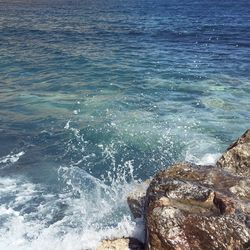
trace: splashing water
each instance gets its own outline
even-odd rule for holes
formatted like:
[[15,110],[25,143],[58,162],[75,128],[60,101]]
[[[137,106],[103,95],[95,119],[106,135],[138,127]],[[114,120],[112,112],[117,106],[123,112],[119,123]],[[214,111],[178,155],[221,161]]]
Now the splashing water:
[[249,34],[250,30],[248,1],[190,1],[163,0],[155,1],[147,0],[109,1],[94,0],[70,1],[62,0],[0,1],[0,237],[0,249],[23,250],[35,249],[42,250],[76,250],[95,249],[102,239],[126,236],[133,236],[143,241],[143,221],[133,219],[126,203],[127,195],[137,184],[154,175],[156,171],[177,162],[185,160],[200,164],[213,164],[229,144],[249,127],[250,115]]

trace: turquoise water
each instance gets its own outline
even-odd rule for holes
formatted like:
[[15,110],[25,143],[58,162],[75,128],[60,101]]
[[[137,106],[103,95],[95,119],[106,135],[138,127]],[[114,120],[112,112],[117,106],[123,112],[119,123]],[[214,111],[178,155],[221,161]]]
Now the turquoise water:
[[94,249],[102,238],[132,235],[142,239],[141,222],[132,219],[126,203],[126,197],[135,184],[153,176],[156,171],[177,161],[186,160],[201,164],[213,164],[230,143],[250,126],[250,75],[249,71],[250,45],[250,5],[248,1],[162,1],[130,1],[85,1],[0,1],[0,226],[0,249]]

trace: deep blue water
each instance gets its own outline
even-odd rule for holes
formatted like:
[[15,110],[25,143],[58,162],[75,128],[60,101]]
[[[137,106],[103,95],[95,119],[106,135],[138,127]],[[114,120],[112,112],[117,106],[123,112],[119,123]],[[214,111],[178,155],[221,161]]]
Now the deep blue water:
[[141,0],[116,1],[112,0],[52,1],[0,0],[0,240],[0,249],[94,249],[99,240],[106,237],[134,235],[140,238],[140,224],[132,219],[126,204],[126,196],[136,183],[153,176],[156,171],[177,161],[186,160],[201,164],[212,164],[231,142],[250,127],[250,2],[242,0],[237,1]]

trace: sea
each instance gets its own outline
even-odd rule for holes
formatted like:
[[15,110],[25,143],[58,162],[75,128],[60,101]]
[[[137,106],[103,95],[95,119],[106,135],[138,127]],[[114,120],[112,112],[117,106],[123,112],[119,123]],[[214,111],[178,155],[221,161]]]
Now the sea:
[[95,249],[102,239],[131,236],[144,241],[143,219],[134,219],[129,210],[126,200],[129,193],[140,183],[154,176],[156,172],[177,162],[186,161],[198,164],[214,164],[227,147],[250,126],[250,0],[244,0],[70,0],[0,0],[0,250],[78,250]]

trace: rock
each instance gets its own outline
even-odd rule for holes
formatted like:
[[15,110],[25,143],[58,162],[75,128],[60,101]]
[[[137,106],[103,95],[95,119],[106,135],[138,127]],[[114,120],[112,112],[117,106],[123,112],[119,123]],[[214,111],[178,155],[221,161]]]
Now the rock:
[[147,233],[146,238],[146,249],[155,250],[164,250],[171,249],[189,250],[240,249],[250,249],[249,208],[250,183],[246,177],[236,176],[219,168],[211,166],[198,166],[185,163],[180,163],[158,173],[151,182],[147,192],[145,206],[146,228]]
[[140,218],[143,216],[144,210],[144,205],[145,201],[146,191],[149,185],[150,181],[151,180],[147,180],[142,183],[138,184],[134,189],[133,192],[130,193],[127,198],[127,202],[132,213],[135,219],[136,218]]
[[223,168],[236,174],[242,176],[246,176],[250,177],[250,129],[249,129],[235,142],[231,145],[218,161],[216,165],[219,167]]
[[235,185],[231,187],[230,188],[229,190],[237,196],[244,200],[244,199],[248,201],[250,200],[250,179],[245,179],[247,180],[241,180]]
[[96,248],[98,249],[96,250],[144,250],[144,246],[143,243],[142,243],[136,239],[132,238],[119,238],[121,239],[107,240],[103,240],[100,246]]

